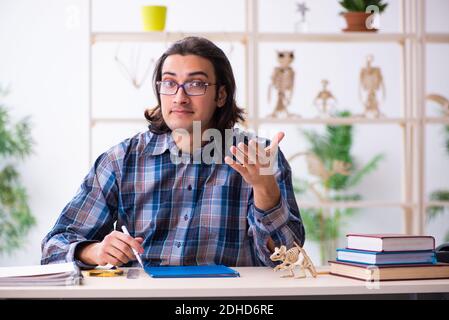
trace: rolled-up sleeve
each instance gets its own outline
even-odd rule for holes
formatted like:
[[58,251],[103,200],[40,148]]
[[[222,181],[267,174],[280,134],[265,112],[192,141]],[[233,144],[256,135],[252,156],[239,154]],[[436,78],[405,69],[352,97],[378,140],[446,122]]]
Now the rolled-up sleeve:
[[107,153],[103,153],[96,161],[94,165],[84,180],[76,195],[65,207],[51,230],[43,240],[41,245],[42,251],[41,264],[68,262],[75,261],[75,250],[78,245],[88,242],[102,241],[105,236],[113,230],[113,224],[117,216],[117,197],[118,193],[117,178],[112,162],[109,158]]
[[278,169],[275,174],[280,190],[280,200],[278,204],[270,210],[264,211],[257,208],[251,200],[248,209],[249,234],[253,239],[254,246],[256,254],[264,266],[275,266],[274,262],[270,260],[271,253],[268,249],[267,244],[271,237],[277,247],[284,245],[288,248],[293,247],[295,242],[302,246],[305,240],[305,232],[293,189],[291,171],[290,166],[281,151],[279,149],[278,156]]

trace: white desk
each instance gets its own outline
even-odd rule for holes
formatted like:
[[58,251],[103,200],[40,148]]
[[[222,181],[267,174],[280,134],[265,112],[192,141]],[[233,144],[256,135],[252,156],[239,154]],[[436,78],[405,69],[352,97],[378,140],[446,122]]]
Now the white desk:
[[84,272],[85,277],[81,286],[54,287],[0,287],[0,299],[22,298],[66,298],[70,299],[89,298],[181,298],[216,297],[220,298],[233,297],[248,298],[278,296],[282,298],[311,296],[404,294],[437,293],[449,293],[449,279],[441,280],[398,281],[380,282],[378,289],[369,289],[364,281],[355,280],[329,275],[320,275],[316,278],[299,279],[283,278],[279,277],[286,272],[273,272],[271,268],[259,267],[234,268],[240,272],[241,278],[213,278],[155,279],[147,276],[142,269],[138,279],[128,279],[124,276],[107,278],[90,277]]

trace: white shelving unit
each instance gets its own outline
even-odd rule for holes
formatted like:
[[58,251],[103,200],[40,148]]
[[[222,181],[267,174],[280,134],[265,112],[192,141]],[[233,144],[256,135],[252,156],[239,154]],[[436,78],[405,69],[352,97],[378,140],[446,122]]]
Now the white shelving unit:
[[[89,156],[90,166],[93,162],[92,150],[93,127],[99,123],[145,123],[144,119],[94,118],[92,100],[92,50],[95,44],[103,42],[172,42],[189,35],[206,37],[212,41],[239,42],[245,46],[246,84],[245,103],[247,107],[249,127],[257,132],[260,124],[312,124],[323,125],[327,124],[366,125],[394,125],[402,127],[402,160],[402,198],[394,202],[376,201],[321,203],[309,203],[301,201],[300,206],[304,208],[329,207],[362,208],[400,208],[403,213],[403,233],[421,234],[425,233],[425,210],[430,205],[449,205],[444,202],[427,202],[425,191],[425,131],[427,125],[436,124],[449,124],[449,118],[426,118],[425,105],[426,47],[427,43],[449,43],[449,34],[425,33],[425,0],[400,0],[400,33],[342,33],[330,34],[263,33],[258,31],[258,0],[246,0],[246,32],[210,32],[190,33],[168,32],[92,32],[92,0],[89,3],[89,124]],[[268,119],[259,117],[258,84],[259,44],[272,42],[305,43],[315,42],[344,43],[396,43],[401,49],[401,79],[402,116],[397,118],[368,119],[364,118],[324,119],[315,118],[285,119]]]

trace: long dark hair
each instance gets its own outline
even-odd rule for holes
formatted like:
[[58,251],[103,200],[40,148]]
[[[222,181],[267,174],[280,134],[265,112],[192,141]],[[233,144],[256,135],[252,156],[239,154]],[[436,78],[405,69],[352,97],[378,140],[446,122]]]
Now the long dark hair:
[[227,95],[225,104],[221,108],[217,108],[213,116],[212,121],[214,128],[222,132],[226,129],[230,129],[239,121],[244,121],[244,110],[238,107],[235,100],[235,95],[236,87],[235,80],[231,65],[223,51],[212,42],[204,38],[198,37],[187,37],[174,43],[159,59],[156,65],[153,75],[153,89],[157,97],[158,105],[154,108],[145,111],[145,117],[149,123],[149,130],[156,134],[166,133],[171,131],[163,119],[161,108],[161,100],[157,91],[156,82],[161,80],[163,64],[168,56],[176,54],[185,55],[196,55],[204,58],[210,61],[214,68],[216,79],[216,101],[218,98],[218,91],[221,86],[225,86]]

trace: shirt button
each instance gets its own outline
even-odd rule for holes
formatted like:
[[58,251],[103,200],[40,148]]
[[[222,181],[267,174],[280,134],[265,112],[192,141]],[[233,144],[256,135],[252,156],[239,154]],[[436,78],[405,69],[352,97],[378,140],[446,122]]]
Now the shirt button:
[[189,215],[185,214],[184,219],[186,222],[188,220],[188,216]]
[[190,192],[192,190],[192,186],[190,185],[189,184],[187,188]]

